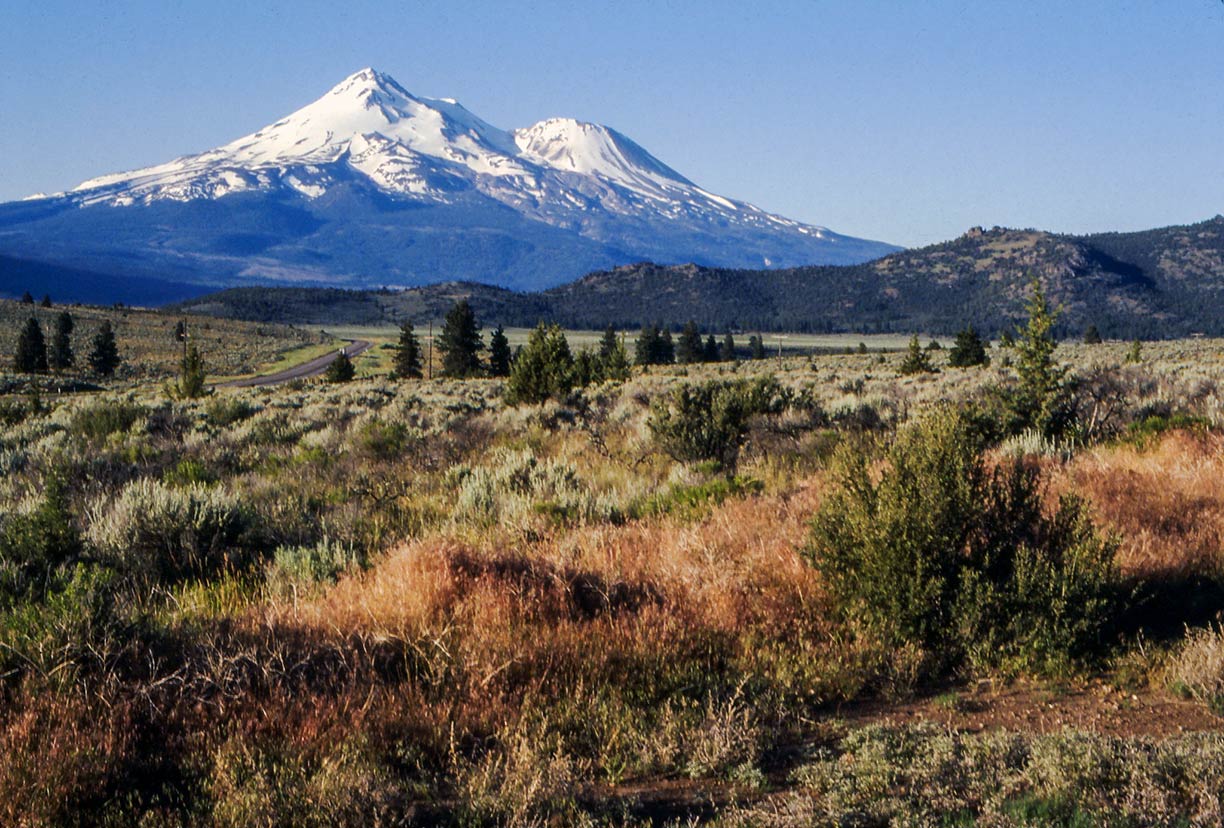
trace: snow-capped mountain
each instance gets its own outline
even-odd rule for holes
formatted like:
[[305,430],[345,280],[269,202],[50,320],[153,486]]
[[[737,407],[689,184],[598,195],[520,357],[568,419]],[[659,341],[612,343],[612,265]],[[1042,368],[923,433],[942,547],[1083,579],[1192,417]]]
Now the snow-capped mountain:
[[0,251],[19,255],[35,249],[73,265],[121,260],[192,281],[333,283],[347,285],[412,285],[460,277],[517,287],[543,287],[580,276],[588,270],[644,259],[743,267],[776,267],[818,263],[853,263],[886,254],[896,248],[792,221],[704,190],[613,129],[560,117],[508,132],[486,122],[453,100],[416,97],[387,75],[368,68],[351,75],[318,100],[272,124],[221,147],[151,167],[93,178],[65,193],[0,206]]

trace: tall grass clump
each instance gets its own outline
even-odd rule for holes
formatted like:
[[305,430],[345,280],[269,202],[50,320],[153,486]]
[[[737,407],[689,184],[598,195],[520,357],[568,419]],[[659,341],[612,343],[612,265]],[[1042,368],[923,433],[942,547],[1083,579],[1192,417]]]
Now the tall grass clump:
[[1056,671],[1100,653],[1112,613],[1117,579],[1113,544],[1097,535],[1082,501],[1066,496],[1052,512],[1043,507],[1041,479],[1034,468],[1014,459],[988,463],[977,431],[963,414],[944,409],[902,431],[877,470],[872,452],[859,448],[842,449],[836,462],[833,488],[814,517],[806,556],[825,578],[839,614],[858,628],[893,645],[920,648],[925,672],[937,674],[967,666],[976,669],[1014,668]]
[[225,570],[246,566],[264,546],[257,516],[239,497],[220,488],[196,483],[175,487],[156,481],[142,479],[128,483],[113,500],[104,497],[90,508],[88,539],[105,561],[138,577],[165,580],[214,575]]
[[103,400],[84,407],[73,414],[68,431],[92,443],[104,440],[112,434],[127,431],[148,414],[147,409],[139,404],[117,400]]
[[1173,656],[1168,666],[1169,682],[1175,692],[1203,703],[1218,715],[1224,715],[1224,627],[1217,626],[1191,630]]
[[574,467],[565,462],[538,458],[528,451],[502,450],[495,452],[490,465],[473,468],[459,467],[450,472],[452,480],[458,484],[459,494],[454,513],[456,518],[483,525],[510,520],[521,520],[533,514],[547,516],[564,521],[583,521],[601,519],[619,519],[620,512],[614,505],[597,496],[578,475]]

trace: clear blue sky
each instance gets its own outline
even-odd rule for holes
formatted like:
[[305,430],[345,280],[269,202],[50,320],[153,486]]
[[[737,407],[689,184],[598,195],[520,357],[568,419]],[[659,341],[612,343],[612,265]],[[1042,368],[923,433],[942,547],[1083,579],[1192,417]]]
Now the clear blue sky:
[[416,94],[456,98],[490,122],[508,129],[560,114],[612,125],[707,189],[846,233],[913,245],[954,237],[973,224],[1029,226],[1072,232],[1140,228],[1195,221],[1224,212],[1224,4],[1218,0],[1039,0],[1035,2],[860,0],[793,2],[426,2],[236,2],[0,0],[0,201],[63,189],[94,175],[152,164],[219,145],[288,114],[366,64],[382,69]]

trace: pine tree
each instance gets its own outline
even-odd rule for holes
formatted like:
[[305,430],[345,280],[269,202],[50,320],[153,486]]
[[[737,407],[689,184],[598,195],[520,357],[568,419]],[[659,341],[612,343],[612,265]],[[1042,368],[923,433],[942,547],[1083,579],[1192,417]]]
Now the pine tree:
[[92,370],[100,376],[112,376],[121,362],[114,333],[110,321],[104,320],[93,340],[91,353],[89,354],[88,361]]
[[25,324],[18,338],[14,360],[14,370],[20,373],[45,373],[48,369],[47,351],[44,337],[37,319],[30,317]]
[[413,378],[422,378],[421,347],[411,322],[406,320],[401,326],[399,340],[394,359],[394,372],[395,376],[402,379]]
[[727,362],[732,362],[736,361],[736,348],[734,339],[732,334],[729,331],[724,338],[720,350],[720,360]]
[[657,326],[651,323],[644,323],[635,344],[635,362],[640,366],[646,366],[654,364],[658,348],[660,333]]
[[34,298],[32,294],[27,290],[23,294],[20,300],[22,304],[33,305],[34,303]]
[[508,377],[511,372],[511,349],[503,328],[500,324],[490,337],[489,375],[496,377]]
[[610,347],[605,350],[604,346],[606,343],[601,342],[601,352],[600,359],[602,376],[603,380],[622,381],[627,380],[631,374],[630,366],[625,348],[622,340],[613,335],[613,341]]
[[857,354],[864,355],[870,352],[865,342],[860,341],[857,347]]
[[681,364],[693,364],[703,360],[703,346],[698,327],[695,322],[690,320],[684,327],[676,343],[675,352],[676,361]]
[[1136,338],[1132,343],[1125,360],[1129,364],[1139,364],[1142,360],[1142,341]]
[[1083,343],[1091,345],[1096,344],[1101,344],[1102,338],[1095,324],[1090,324],[1083,335]]
[[719,357],[719,346],[713,334],[709,334],[702,350],[702,361],[708,363],[717,362]]
[[480,351],[484,348],[479,325],[474,312],[467,299],[460,299],[447,314],[438,342],[438,348],[442,356],[442,369],[445,376],[460,378],[467,378],[479,375],[481,371]]
[[204,361],[195,344],[191,344],[185,351],[180,361],[180,375],[178,383],[173,395],[180,399],[195,399],[206,395],[206,370]]
[[50,354],[50,366],[57,371],[62,371],[74,366],[75,359],[71,345],[71,337],[74,327],[74,321],[69,311],[61,311],[56,320],[56,326]]
[[40,304],[42,308],[48,309],[52,308],[52,301],[50,295],[46,293],[42,299]]
[[1034,280],[1032,287],[1032,296],[1027,307],[1029,319],[1015,344],[1016,356],[1016,368],[1019,378],[1015,399],[1015,412],[1026,425],[1035,427],[1049,435],[1061,427],[1059,410],[1064,394],[1064,379],[1067,369],[1056,364],[1052,356],[1057,345],[1051,332],[1057,316],[1050,307],[1038,282]]
[[664,329],[661,334],[657,342],[656,364],[672,364],[675,360],[675,347],[670,329]]
[[624,352],[616,331],[613,325],[609,324],[605,330],[600,340],[599,355],[601,359],[606,360],[611,356],[613,352],[619,348]]
[[900,375],[909,375],[934,372],[935,368],[931,365],[929,353],[922,350],[916,334],[911,337],[906,356],[901,365],[899,371]]
[[506,402],[511,405],[540,403],[552,397],[563,397],[571,391],[574,385],[575,363],[562,329],[557,325],[546,325],[541,322],[529,337],[527,343],[515,361],[506,385]]
[[971,324],[957,334],[954,344],[949,352],[949,365],[953,367],[968,367],[987,364],[989,360],[984,343]]
[[325,381],[332,383],[344,383],[352,380],[355,375],[355,367],[349,357],[342,349],[339,354],[328,366],[324,374]]
[[753,335],[750,339],[751,360],[761,360],[765,359],[765,350],[762,335]]

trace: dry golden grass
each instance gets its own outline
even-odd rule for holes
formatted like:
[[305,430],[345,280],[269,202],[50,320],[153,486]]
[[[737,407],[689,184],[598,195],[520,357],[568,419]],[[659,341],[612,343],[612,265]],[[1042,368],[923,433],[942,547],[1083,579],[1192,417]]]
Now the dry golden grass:
[[1078,455],[1072,462],[1054,471],[1053,489],[1078,493],[1089,500],[1101,524],[1120,533],[1119,564],[1124,573],[1137,576],[1178,577],[1193,573],[1217,573],[1224,562],[1224,491],[1224,439],[1218,436],[1173,431],[1145,451],[1127,444],[1098,448]]
[[432,537],[395,548],[370,572],[344,581],[319,600],[293,608],[281,607],[282,618],[324,630],[352,633],[360,631],[399,636],[421,633],[443,619],[461,617],[487,623],[489,633],[503,626],[509,615],[533,615],[553,621],[596,615],[631,604],[636,611],[648,604],[663,605],[712,629],[733,630],[766,616],[782,617],[803,609],[816,599],[819,590],[813,570],[804,564],[797,551],[806,533],[806,522],[818,497],[818,486],[809,483],[792,495],[732,501],[715,508],[708,518],[695,525],[672,521],[635,522],[622,526],[599,525],[554,533],[514,550],[495,542],[475,548],[446,537]]

